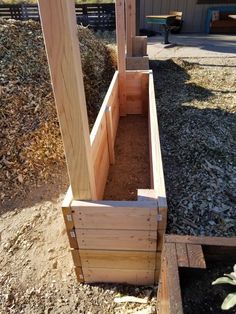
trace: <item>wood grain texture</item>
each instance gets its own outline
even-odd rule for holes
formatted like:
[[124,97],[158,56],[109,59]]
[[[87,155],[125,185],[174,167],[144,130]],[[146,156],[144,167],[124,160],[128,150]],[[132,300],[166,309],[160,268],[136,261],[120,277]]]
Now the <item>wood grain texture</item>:
[[64,146],[71,187],[74,199],[96,199],[96,188],[90,149],[88,121],[85,96],[79,44],[77,34],[77,28],[74,3],[72,0],[68,1],[60,0],[39,0],[39,6],[41,21],[49,66],[54,95]]
[[132,57],[133,55],[133,42],[132,40],[136,33],[136,5],[135,0],[126,0],[126,7],[125,5],[126,11],[126,40],[127,52],[127,56]]
[[156,230],[152,231],[126,230],[119,230],[89,229],[76,229],[76,233],[78,242],[80,249],[89,249],[106,250],[110,250],[117,249],[115,250],[142,251],[155,251],[156,247],[157,235]]
[[123,0],[117,0],[115,4],[116,10],[116,34],[117,44],[118,56],[119,88],[119,93],[120,111],[120,115],[126,115],[126,66],[125,62],[126,50],[125,40],[126,36],[125,27],[125,1]]
[[83,283],[84,281],[84,277],[82,267],[76,267],[74,268],[77,279],[77,281]]
[[212,237],[198,236],[200,237],[192,236],[191,236],[171,235],[166,235],[165,238],[165,242],[168,243],[177,243],[196,244],[206,245],[221,246],[228,246],[235,247],[236,245],[236,237],[227,238],[225,237]]
[[76,228],[89,229],[108,229],[141,230],[157,230],[157,213],[156,202],[148,201],[150,202],[122,201],[107,201],[87,202],[73,201],[72,206],[73,218]]
[[150,139],[150,150],[151,150],[150,154],[151,160],[150,159],[152,179],[151,186],[157,193],[158,199],[158,203],[160,214],[167,215],[167,204],[165,184],[163,168],[160,141],[158,124],[157,115],[155,95],[153,76],[152,72],[150,70],[149,81],[149,113]]
[[201,245],[191,244],[187,244],[187,253],[189,261],[189,266],[192,268],[206,268],[205,258],[204,257]]
[[176,246],[176,251],[178,263],[179,268],[180,267],[189,267],[189,262],[187,250],[187,245],[184,243],[177,243],[175,244]]
[[75,267],[82,267],[81,260],[80,256],[79,251],[78,249],[72,249],[71,251],[72,257],[74,264]]
[[97,268],[116,269],[151,270],[155,270],[156,252],[125,251],[111,250],[80,250],[80,256],[83,269],[84,268]]
[[108,269],[110,270],[103,268],[85,268],[83,269],[85,280],[86,282],[91,283],[105,282],[108,283],[119,283],[137,285],[152,285],[154,282],[154,271],[147,270],[117,269]]
[[178,268],[178,263],[176,253],[175,244],[173,243],[166,243],[165,246],[165,252],[167,267],[167,282],[169,294],[169,312],[166,313],[168,313],[183,314],[182,305],[182,300],[181,295],[179,275]]

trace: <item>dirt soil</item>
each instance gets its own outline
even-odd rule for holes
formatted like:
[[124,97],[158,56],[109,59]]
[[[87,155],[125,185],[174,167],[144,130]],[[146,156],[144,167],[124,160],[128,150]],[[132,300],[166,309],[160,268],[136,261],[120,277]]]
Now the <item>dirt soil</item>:
[[221,306],[226,296],[230,293],[235,292],[235,287],[226,284],[222,285],[218,285],[212,286],[212,282],[226,273],[228,274],[232,272],[232,264],[216,263],[212,264],[208,264],[207,269],[196,269],[184,268],[180,269],[180,279],[182,296],[183,304],[184,314],[221,314],[225,313],[230,314],[236,314],[236,309],[226,310],[228,311],[221,310]]
[[137,189],[146,189],[150,188],[150,174],[149,151],[148,128],[148,117],[143,115],[130,115],[125,117],[120,118],[115,145],[115,165],[111,166],[105,191],[104,199],[109,200],[137,200]]

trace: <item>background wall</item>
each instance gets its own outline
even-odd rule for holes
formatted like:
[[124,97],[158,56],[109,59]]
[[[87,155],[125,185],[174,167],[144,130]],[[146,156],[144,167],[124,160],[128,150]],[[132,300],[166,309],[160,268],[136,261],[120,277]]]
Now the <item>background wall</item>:
[[205,24],[208,7],[221,6],[236,6],[236,0],[234,4],[224,4],[224,2],[214,5],[210,4],[197,4],[197,0],[140,0],[140,6],[141,4],[140,13],[140,28],[145,28],[152,29],[158,31],[160,26],[154,26],[151,24],[145,24],[145,16],[148,15],[167,14],[171,11],[182,11],[183,13],[184,24],[183,27],[183,32],[188,32],[201,33],[205,32]]

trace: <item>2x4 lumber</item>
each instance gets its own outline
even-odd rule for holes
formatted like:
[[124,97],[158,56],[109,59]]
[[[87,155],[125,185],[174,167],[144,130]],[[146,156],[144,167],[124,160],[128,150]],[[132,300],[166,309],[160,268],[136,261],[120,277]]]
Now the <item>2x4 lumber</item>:
[[153,75],[150,71],[149,80],[149,115],[150,137],[150,153],[151,161],[150,159],[151,169],[151,179],[152,177],[151,187],[157,192],[158,200],[158,205],[162,215],[167,215],[167,206],[166,193],[164,176],[162,158],[160,142],[158,123],[157,119],[157,115],[155,95]]
[[127,55],[128,57],[132,57],[133,55],[133,40],[132,40],[136,33],[136,1],[134,0],[126,0],[126,35],[127,51]]
[[116,0],[115,6],[116,10],[116,36],[117,40],[118,60],[119,84],[119,91],[120,111],[120,115],[126,115],[126,109],[125,111],[126,101],[126,83],[125,85],[126,77],[126,66],[125,62],[126,49],[125,40],[126,36],[125,31],[125,0]]
[[96,192],[95,181],[90,149],[88,121],[85,96],[80,53],[79,47],[74,1],[72,0],[39,0],[39,7],[44,39],[50,71],[51,78],[56,105],[66,157],[68,171],[73,197],[75,199],[84,199],[82,200],[96,199]]
[[82,267],[76,267],[74,268],[77,279],[77,281],[83,283],[85,280],[83,272]]
[[147,270],[143,270],[121,269],[117,269],[95,268],[83,268],[84,277],[86,282],[91,283],[104,282],[108,283],[112,283],[116,282],[117,283],[137,285],[152,285],[154,282],[154,271]]
[[112,250],[108,251],[100,250],[80,250],[80,256],[83,269],[84,268],[93,268],[122,269],[151,270],[155,271],[155,267],[156,253],[154,252],[127,251]]
[[176,246],[176,251],[178,263],[179,268],[180,267],[189,267],[189,262],[187,250],[187,245],[184,243],[177,243],[175,244]]
[[206,268],[205,258],[204,257],[201,245],[191,244],[187,244],[187,253],[189,261],[189,266],[192,268]]
[[115,164],[115,155],[114,146],[115,140],[113,130],[112,112],[112,107],[110,106],[106,108],[106,116],[107,130],[108,148],[109,150],[110,164]]
[[115,230],[119,229],[128,230],[157,230],[157,210],[155,201],[142,202],[132,201],[103,201],[91,202],[73,201],[71,206],[73,213],[73,218],[76,228],[89,229],[113,229]]
[[130,230],[98,229],[76,229],[76,233],[78,242],[80,249],[86,249],[109,250],[115,249],[117,250],[140,251],[144,251],[148,252],[157,250],[156,249],[157,234],[156,230]]
[[197,236],[199,237],[194,236],[190,236],[172,235],[166,235],[165,238],[165,243],[177,243],[196,244],[214,246],[227,246],[236,247],[236,237],[229,238],[221,237],[213,237]]
[[74,264],[75,267],[82,267],[81,260],[80,256],[79,251],[78,249],[72,249],[71,251],[72,257]]
[[[178,268],[178,264],[175,245],[174,243],[167,243],[169,244],[165,244],[165,253],[167,265],[167,288],[170,293],[169,294],[170,305],[168,314],[169,313],[183,314],[182,307],[182,305],[181,290],[179,289],[180,285],[179,275]],[[175,285],[172,285],[174,281]]]

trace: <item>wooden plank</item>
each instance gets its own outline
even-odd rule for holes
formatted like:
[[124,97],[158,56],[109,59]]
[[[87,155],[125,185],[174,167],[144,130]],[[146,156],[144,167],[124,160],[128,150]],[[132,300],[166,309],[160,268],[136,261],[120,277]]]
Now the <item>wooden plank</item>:
[[165,231],[167,230],[163,229],[164,230],[158,229],[157,232],[157,240],[158,238],[157,247],[157,251],[160,251],[161,252],[163,247],[164,241]]
[[136,36],[132,38],[133,53],[132,56],[135,57],[140,57],[147,56],[147,36]]
[[118,230],[90,229],[76,229],[76,233],[78,242],[80,249],[87,249],[108,250],[117,249],[115,250],[144,251],[155,251],[156,249],[157,234],[156,230],[152,231],[152,230],[143,231],[135,230]]
[[159,313],[162,314],[170,314],[169,310],[170,306],[169,301],[169,295],[170,293],[167,280],[167,260],[165,254],[165,248],[164,248],[161,259],[161,264],[160,279],[158,284],[157,303],[157,308],[159,309]]
[[127,251],[108,250],[83,250],[79,250],[81,260],[82,268],[99,268],[116,269],[151,270],[155,270],[156,253],[154,252]]
[[125,4],[124,0],[117,0],[115,4],[116,10],[116,36],[117,40],[118,60],[119,84],[119,92],[120,110],[120,114],[122,115],[126,115],[126,109],[125,111],[126,101],[126,86],[125,82],[126,80],[126,76],[125,69],[126,71],[125,56],[125,36],[126,38],[125,29]]
[[146,270],[138,270],[126,269],[128,270],[122,269],[117,269],[95,268],[83,268],[84,277],[86,282],[91,283],[105,282],[106,283],[117,283],[137,285],[152,285],[154,282],[154,271]]
[[136,31],[136,11],[135,0],[126,0],[126,37],[127,55],[128,57],[132,57],[133,55],[133,47],[132,43],[133,43],[132,39],[135,35]]
[[190,236],[172,235],[166,235],[165,238],[165,242],[168,243],[179,243],[194,244],[222,246],[228,246],[235,247],[236,245],[236,237],[227,238],[225,237],[213,237],[197,236],[199,237],[194,236]]
[[201,245],[191,244],[187,244],[187,251],[189,262],[189,266],[192,268],[206,268],[205,258],[204,257]]
[[149,58],[146,56],[142,56],[144,57],[126,57],[126,66],[127,70],[148,70],[149,68]]
[[96,188],[90,149],[88,121],[85,96],[79,44],[77,34],[77,29],[74,2],[61,0],[39,0],[39,6],[44,39],[50,71],[56,105],[64,146],[72,192],[74,199],[96,199]]
[[72,217],[71,208],[70,206],[73,199],[71,187],[69,187],[66,194],[62,204],[62,210],[64,221],[65,221],[66,229],[73,229],[74,227],[74,223]]
[[148,201],[150,202],[122,201],[107,201],[87,202],[73,201],[71,206],[73,214],[73,218],[76,228],[89,229],[108,229],[139,230],[156,230],[157,226],[157,213],[156,202]]
[[144,114],[148,114],[149,108],[149,75],[147,73],[143,73],[141,81],[142,98],[143,106],[143,112]]
[[155,190],[151,189],[138,189],[138,201],[143,201],[156,200],[157,203],[157,198]]
[[169,309],[169,313],[183,314],[182,306],[181,291],[179,288],[180,286],[179,274],[178,269],[178,265],[176,253],[175,244],[173,243],[166,243],[165,246],[165,250],[167,266],[167,282],[169,293],[169,302],[170,300]]
[[179,268],[180,267],[189,267],[189,261],[188,257],[187,248],[186,244],[182,243],[176,243],[176,251],[178,263]]
[[80,256],[79,251],[78,249],[72,249],[71,251],[72,257],[74,264],[74,266],[78,267],[82,267]]
[[84,282],[84,277],[82,267],[76,267],[74,268],[75,272],[78,282],[82,282],[80,283]]
[[149,111],[150,143],[150,153],[151,161],[150,159],[151,169],[151,176],[152,180],[151,184],[151,188],[154,188],[157,193],[158,197],[158,204],[160,212],[162,215],[167,213],[167,205],[165,185],[164,175],[163,168],[160,141],[158,124],[157,115],[155,95],[153,76],[152,72],[150,70],[149,81]]
[[115,140],[113,130],[114,130],[113,126],[112,115],[111,110],[112,112],[112,107],[108,106],[110,107],[107,107],[106,114],[107,133],[108,143],[108,147],[110,160],[110,164],[112,164],[112,166],[115,162],[115,157],[114,146]]

